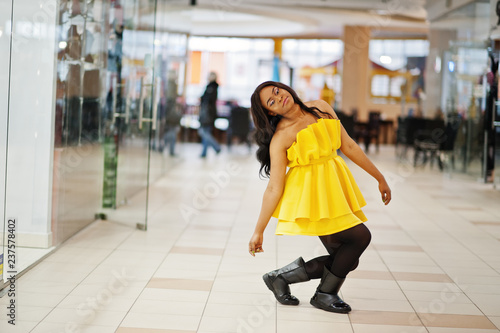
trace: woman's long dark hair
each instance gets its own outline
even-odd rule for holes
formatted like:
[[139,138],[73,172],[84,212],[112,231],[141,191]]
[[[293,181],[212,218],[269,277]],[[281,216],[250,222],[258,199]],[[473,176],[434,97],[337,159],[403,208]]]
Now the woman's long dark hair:
[[270,146],[271,140],[276,130],[277,125],[282,117],[278,115],[274,116],[270,116],[267,109],[261,104],[260,95],[262,89],[268,86],[274,86],[287,91],[290,93],[295,103],[299,105],[302,110],[312,114],[319,119],[323,115],[329,118],[333,118],[329,113],[321,111],[316,107],[309,107],[304,104],[293,89],[283,83],[271,81],[267,81],[260,84],[255,90],[251,97],[251,113],[256,129],[254,137],[258,146],[257,154],[257,158],[261,165],[259,172],[260,175],[268,178],[270,175],[271,166],[270,153]]

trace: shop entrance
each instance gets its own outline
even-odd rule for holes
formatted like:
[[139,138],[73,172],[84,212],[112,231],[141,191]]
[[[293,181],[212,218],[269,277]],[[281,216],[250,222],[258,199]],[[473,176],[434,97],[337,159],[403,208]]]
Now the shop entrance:
[[155,0],[101,0],[89,1],[69,0],[57,1],[38,0],[31,7],[12,1],[4,1],[0,15],[0,155],[5,157],[0,164],[0,207],[2,219],[0,233],[0,277],[6,280],[7,247],[8,219],[16,220],[16,264],[14,268],[18,273],[25,270],[97,219],[106,219],[110,223],[147,230],[149,183],[159,178],[169,167],[161,150],[162,127],[165,122],[166,101],[175,100],[182,92],[182,82],[177,82],[177,78],[185,78],[187,35],[180,32],[157,31],[157,22],[163,21],[166,11],[165,4]]

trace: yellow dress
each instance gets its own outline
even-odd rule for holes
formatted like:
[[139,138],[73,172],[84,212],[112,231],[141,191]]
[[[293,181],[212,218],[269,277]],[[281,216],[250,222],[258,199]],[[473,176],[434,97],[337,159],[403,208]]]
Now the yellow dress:
[[296,140],[287,151],[288,165],[289,169],[286,175],[284,192],[273,214],[278,220],[276,235],[312,235],[316,236],[327,235],[342,231],[368,220],[361,209],[366,203],[353,177],[344,160],[336,154],[341,144],[341,128],[340,121],[336,119],[321,119],[297,133]]

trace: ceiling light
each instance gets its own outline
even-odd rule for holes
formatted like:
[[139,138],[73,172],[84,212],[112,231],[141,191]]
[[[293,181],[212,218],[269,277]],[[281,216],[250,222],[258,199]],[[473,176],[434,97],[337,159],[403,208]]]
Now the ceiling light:
[[59,42],[59,48],[61,49],[65,49],[67,45],[67,42],[63,41]]
[[380,62],[383,64],[390,64],[392,62],[392,58],[389,56],[380,56]]

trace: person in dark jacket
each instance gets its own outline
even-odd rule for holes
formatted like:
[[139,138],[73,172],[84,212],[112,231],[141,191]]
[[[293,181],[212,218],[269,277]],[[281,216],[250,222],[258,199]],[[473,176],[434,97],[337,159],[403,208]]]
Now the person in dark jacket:
[[218,90],[217,76],[215,72],[210,72],[208,79],[209,82],[201,98],[199,119],[200,125],[198,132],[202,140],[202,145],[203,147],[201,155],[202,158],[206,157],[208,147],[212,147],[216,151],[217,155],[222,150],[212,134],[214,127],[214,123],[217,116],[217,110],[216,105]]

